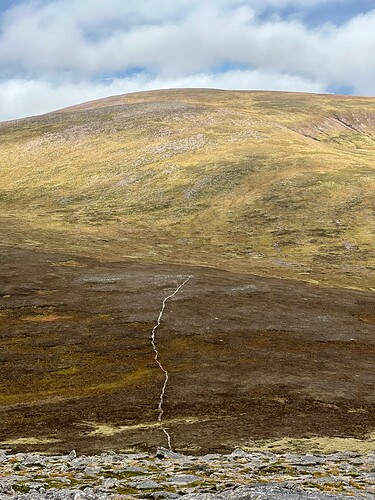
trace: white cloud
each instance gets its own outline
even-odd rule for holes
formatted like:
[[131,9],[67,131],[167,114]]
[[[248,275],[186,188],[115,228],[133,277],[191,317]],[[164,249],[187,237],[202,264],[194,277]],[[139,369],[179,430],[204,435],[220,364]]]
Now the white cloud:
[[[234,88],[258,88],[262,84],[267,88],[291,90],[322,91],[337,82],[352,86],[356,94],[375,95],[375,11],[356,17],[340,27],[327,24],[313,29],[298,21],[276,17],[265,22],[258,15],[268,7],[281,8],[288,6],[303,8],[328,2],[332,0],[190,0],[105,0],[53,0],[46,2],[31,0],[9,10],[4,17],[0,37],[0,60],[2,116],[10,117],[40,112],[108,94],[153,87],[182,86],[181,82],[194,82],[189,85]],[[147,76],[114,79],[111,84],[95,83],[101,74],[121,75],[135,67],[143,67]],[[215,74],[215,68],[220,68],[226,61],[249,67],[248,71],[233,71]],[[335,0],[338,5],[348,0]]]
[[198,74],[175,79],[153,79],[140,75],[132,78],[118,79],[108,82],[85,82],[73,83],[69,82],[56,84],[43,80],[25,80],[15,79],[0,83],[0,120],[8,120],[33,115],[108,96],[145,90],[168,88],[213,88],[247,90],[246,89],[282,90],[316,92],[324,91],[324,86],[316,82],[288,75],[283,75],[255,70],[253,71],[235,71],[218,74]]

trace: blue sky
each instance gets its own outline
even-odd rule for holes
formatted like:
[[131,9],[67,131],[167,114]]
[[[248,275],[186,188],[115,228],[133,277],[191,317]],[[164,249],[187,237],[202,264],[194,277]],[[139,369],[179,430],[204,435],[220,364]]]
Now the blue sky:
[[296,18],[300,20],[310,27],[317,27],[326,23],[330,23],[339,26],[347,22],[352,18],[361,14],[365,14],[375,8],[375,0],[349,0],[347,1],[335,0],[312,3],[303,7],[303,3],[291,3],[281,8],[274,5],[267,8],[262,16],[264,18],[270,18],[273,14],[277,13],[284,19]]
[[374,96],[375,90],[375,0],[97,0],[0,0],[0,121],[49,111],[73,104],[110,95],[142,90],[177,87],[203,87],[237,89],[256,89],[337,93]]

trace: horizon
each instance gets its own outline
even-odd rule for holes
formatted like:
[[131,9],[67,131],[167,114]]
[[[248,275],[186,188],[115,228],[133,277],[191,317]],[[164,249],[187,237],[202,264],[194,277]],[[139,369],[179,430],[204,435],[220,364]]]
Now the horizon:
[[150,94],[158,92],[177,91],[209,91],[220,92],[263,93],[299,94],[311,96],[329,96],[341,98],[358,99],[374,99],[374,96],[340,94],[336,93],[328,93],[297,91],[271,90],[255,89],[225,89],[205,87],[177,87],[175,88],[162,88],[142,90],[132,91],[121,94],[116,94],[89,100],[66,106],[62,108],[54,109],[49,111],[17,118],[2,120],[0,120],[0,123],[4,123],[30,119],[49,114],[56,113],[84,106],[88,104],[111,99],[118,97],[128,96],[133,96],[137,94]]
[[144,91],[184,88],[212,88],[220,90],[277,91],[370,97],[375,95],[375,63],[372,57],[372,48],[375,42],[375,10],[372,0],[359,0],[354,4],[349,0],[205,0],[201,2],[194,0],[162,0],[156,8],[151,0],[139,4],[133,1],[107,0],[83,0],[78,4],[72,0],[5,0],[0,7],[0,120],[5,121],[43,114],[81,103],[111,96]]

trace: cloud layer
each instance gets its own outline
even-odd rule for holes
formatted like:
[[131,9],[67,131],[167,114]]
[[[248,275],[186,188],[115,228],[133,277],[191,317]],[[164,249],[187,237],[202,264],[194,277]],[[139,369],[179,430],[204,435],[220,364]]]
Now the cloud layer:
[[42,1],[33,0],[20,2],[2,13],[0,37],[0,120],[44,112],[68,105],[109,95],[145,89],[177,87],[205,87],[247,89],[266,89],[323,92],[339,86],[353,89],[354,94],[375,95],[375,10],[355,14],[343,24],[337,25],[332,22],[311,26],[306,15],[309,8],[334,2],[339,10],[350,0],[158,0],[126,0],[64,0]]

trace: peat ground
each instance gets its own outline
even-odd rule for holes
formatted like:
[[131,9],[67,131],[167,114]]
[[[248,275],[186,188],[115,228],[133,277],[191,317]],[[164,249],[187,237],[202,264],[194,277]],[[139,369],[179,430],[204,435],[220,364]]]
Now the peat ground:
[[374,372],[375,334],[374,293],[353,290],[323,288],[295,281],[234,274],[210,268],[175,265],[156,265],[130,261],[112,263],[64,254],[4,247],[0,251],[0,446],[14,450],[64,453],[74,448],[80,453],[96,453],[106,450],[155,450],[157,446],[165,446],[165,437],[157,425],[157,407],[163,376],[153,358],[150,337],[164,299],[190,274],[192,279],[168,304],[156,336],[160,358],[170,375],[164,406],[164,422],[171,435],[174,449],[195,454],[232,451],[236,447],[255,450],[260,442],[302,439],[313,447],[314,439],[353,438],[367,440],[375,428],[375,377]]

